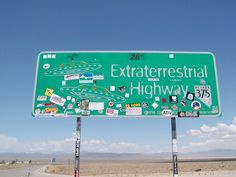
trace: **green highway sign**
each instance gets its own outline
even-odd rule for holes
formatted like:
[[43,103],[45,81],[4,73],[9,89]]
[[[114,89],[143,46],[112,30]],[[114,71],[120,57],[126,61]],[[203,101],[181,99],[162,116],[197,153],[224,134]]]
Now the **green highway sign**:
[[165,52],[143,51],[77,51],[69,52],[41,52],[38,56],[33,106],[32,112],[35,117],[46,117],[50,116],[61,117],[71,117],[88,116],[95,117],[99,116],[132,117],[216,117],[221,115],[217,74],[216,69],[215,57],[212,53],[202,52]]

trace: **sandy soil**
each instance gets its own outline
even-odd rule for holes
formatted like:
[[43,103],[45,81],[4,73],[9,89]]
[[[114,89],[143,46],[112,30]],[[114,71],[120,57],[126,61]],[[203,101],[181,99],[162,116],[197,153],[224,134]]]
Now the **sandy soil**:
[[[235,177],[236,171],[217,171],[215,172],[200,172],[202,173],[190,172],[184,173],[179,175],[179,177]],[[143,175],[145,174],[141,175],[137,175],[130,174],[126,175],[109,175],[95,176],[98,177],[171,177],[174,175],[170,174],[159,174]],[[80,176],[83,177],[95,177],[93,176]]]
[[14,165],[8,164],[10,165],[2,165],[0,166],[0,170],[12,169],[26,167],[31,166],[31,164],[12,164]]
[[31,167],[32,166],[45,165],[49,163],[43,162],[34,162],[30,164],[6,164],[2,165],[1,163],[0,168],[0,170],[17,169],[15,168],[18,168]]
[[[167,163],[151,161],[91,161],[89,162],[81,162],[81,176],[88,177],[166,177],[172,176],[172,163]],[[179,176],[184,177],[197,177],[201,176],[218,177],[236,177],[236,161],[226,161],[208,162],[179,162]],[[53,165],[49,166],[47,170],[48,173],[73,175],[73,165],[66,164],[61,164]]]

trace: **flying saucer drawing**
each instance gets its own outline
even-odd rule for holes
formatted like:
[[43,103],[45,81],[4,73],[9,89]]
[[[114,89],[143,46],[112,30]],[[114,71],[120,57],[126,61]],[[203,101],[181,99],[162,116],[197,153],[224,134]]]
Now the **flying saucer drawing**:
[[101,102],[109,102],[122,103],[126,101],[127,100],[123,97],[119,95],[113,94],[107,89],[105,87],[101,87],[89,85],[80,85],[76,87],[71,87],[67,86],[65,87],[61,87],[60,91],[65,94],[67,95],[71,95],[81,99],[89,99],[90,101]]
[[72,74],[77,74],[88,73],[88,72],[96,70],[101,68],[102,66],[101,64],[97,63],[87,63],[83,61],[78,62],[74,62],[73,60],[73,62],[62,64],[59,67],[50,69],[45,72],[44,73],[45,76],[62,76]]

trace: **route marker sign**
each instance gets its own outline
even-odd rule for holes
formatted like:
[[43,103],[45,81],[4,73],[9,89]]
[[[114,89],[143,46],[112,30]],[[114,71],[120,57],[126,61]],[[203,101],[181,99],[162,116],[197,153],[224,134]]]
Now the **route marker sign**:
[[61,117],[98,116],[140,117],[216,117],[221,115],[217,74],[216,69],[215,57],[212,53],[202,52],[171,52],[137,51],[75,51],[71,52],[41,52],[38,56],[33,106],[32,114],[37,117],[46,117],[50,116]]

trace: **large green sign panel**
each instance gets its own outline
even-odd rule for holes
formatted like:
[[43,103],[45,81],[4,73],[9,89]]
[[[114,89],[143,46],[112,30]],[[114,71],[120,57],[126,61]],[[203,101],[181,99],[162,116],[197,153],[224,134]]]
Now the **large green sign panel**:
[[186,52],[170,52],[112,51],[79,51],[77,52],[43,52],[39,54],[35,82],[35,89],[33,107],[33,115],[45,117],[51,116],[60,117],[82,116],[123,117],[209,117],[215,117],[221,114],[220,108],[218,84],[214,54],[208,53]]

